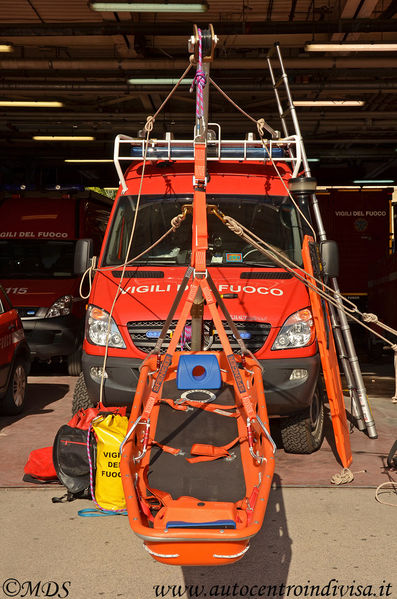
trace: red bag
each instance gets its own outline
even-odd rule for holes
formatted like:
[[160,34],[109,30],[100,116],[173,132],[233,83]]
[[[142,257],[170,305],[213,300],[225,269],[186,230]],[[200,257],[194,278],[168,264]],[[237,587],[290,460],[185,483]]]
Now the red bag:
[[[54,482],[58,480],[55,468],[53,462],[53,446],[33,450],[30,454],[27,462],[24,468],[23,482],[38,483],[36,484]],[[101,413],[106,412],[110,412],[124,416],[126,415],[126,407],[121,407],[117,408],[107,407],[99,404],[95,407],[91,407],[86,409],[80,409],[71,419],[67,424],[71,427],[88,430],[91,421]]]
[[126,415],[126,407],[106,407],[99,403],[96,407],[92,407],[85,409],[80,409],[72,418],[67,424],[73,428],[77,428],[85,430],[88,430],[91,421],[101,413],[106,412],[110,412],[124,416]]
[[24,468],[23,482],[43,483],[57,481],[57,476],[53,462],[52,455],[52,446],[33,450],[30,454],[27,462]]

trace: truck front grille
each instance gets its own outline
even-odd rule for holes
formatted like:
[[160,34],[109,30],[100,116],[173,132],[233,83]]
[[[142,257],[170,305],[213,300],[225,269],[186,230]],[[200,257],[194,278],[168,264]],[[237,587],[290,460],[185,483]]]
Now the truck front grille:
[[[161,331],[164,321],[140,321],[138,322],[128,322],[127,327],[133,344],[141,351],[148,353],[154,348]],[[269,334],[271,327],[270,323],[263,323],[257,322],[246,321],[242,322],[236,322],[235,325],[249,350],[254,353],[260,350],[263,346]],[[204,329],[205,349],[209,349],[214,351],[218,351],[222,349],[220,340],[211,321],[204,321]],[[178,349],[186,350],[190,350],[190,324],[188,320],[182,336],[184,344],[178,343]],[[225,330],[232,349],[235,353],[240,353],[240,348],[228,325],[224,322]],[[172,320],[167,336],[161,348],[161,353],[165,353],[178,320]]]

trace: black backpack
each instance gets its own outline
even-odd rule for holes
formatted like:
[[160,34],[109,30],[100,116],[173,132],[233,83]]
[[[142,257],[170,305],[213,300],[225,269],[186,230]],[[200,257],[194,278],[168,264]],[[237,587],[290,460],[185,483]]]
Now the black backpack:
[[[87,449],[87,440],[88,430],[72,427],[68,425],[63,425],[58,431],[53,444],[53,462],[59,481],[67,488],[67,494],[62,497],[52,499],[53,502],[73,501],[78,498],[91,498],[90,483],[90,466]],[[96,450],[96,444],[94,435],[90,435],[90,455],[93,480],[93,485],[95,480]]]

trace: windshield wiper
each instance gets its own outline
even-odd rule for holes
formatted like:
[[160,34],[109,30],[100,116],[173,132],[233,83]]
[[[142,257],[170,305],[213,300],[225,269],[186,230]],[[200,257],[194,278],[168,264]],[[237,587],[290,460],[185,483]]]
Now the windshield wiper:
[[242,266],[254,266],[260,268],[275,268],[279,266],[272,262],[261,262],[249,261],[245,261],[241,263],[235,265]]

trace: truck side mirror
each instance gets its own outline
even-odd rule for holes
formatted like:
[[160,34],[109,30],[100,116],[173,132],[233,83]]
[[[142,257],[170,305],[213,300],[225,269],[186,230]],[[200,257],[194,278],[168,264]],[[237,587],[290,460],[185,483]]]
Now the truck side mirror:
[[335,278],[339,276],[339,253],[338,246],[336,242],[331,240],[326,240],[321,242],[320,249],[322,262],[323,264],[324,274],[331,278]]
[[76,244],[74,259],[74,273],[81,275],[88,269],[91,264],[91,260],[93,256],[93,240],[87,238],[85,239],[79,239]]

